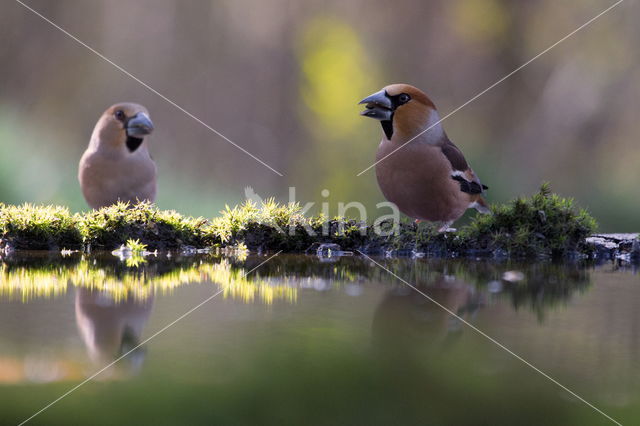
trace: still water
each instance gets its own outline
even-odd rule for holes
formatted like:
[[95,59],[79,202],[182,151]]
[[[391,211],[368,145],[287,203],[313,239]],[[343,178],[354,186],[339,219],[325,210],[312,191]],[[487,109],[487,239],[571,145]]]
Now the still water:
[[[501,263],[479,261],[412,259],[374,259],[425,294],[421,294],[365,257],[324,258],[280,255],[262,264],[269,256],[229,257],[206,255],[121,260],[108,253],[94,256],[38,254],[11,256],[0,261],[0,424],[19,424],[124,354],[129,354],[33,418],[27,424],[60,425],[165,424],[434,425],[608,425],[612,421],[443,309],[447,308],[622,424],[640,424],[640,277],[632,267]],[[209,301],[147,342],[149,338],[210,297]]]

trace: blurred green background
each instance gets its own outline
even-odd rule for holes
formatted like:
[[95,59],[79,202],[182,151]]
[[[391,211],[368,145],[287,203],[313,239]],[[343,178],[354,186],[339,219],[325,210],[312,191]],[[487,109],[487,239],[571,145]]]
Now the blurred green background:
[[[123,100],[147,105],[157,129],[149,143],[160,170],[158,206],[196,215],[213,216],[225,205],[244,200],[244,188],[251,185],[258,194],[287,201],[288,186],[296,186],[299,201],[331,202],[331,213],[337,213],[337,201],[361,201],[370,207],[383,200],[372,171],[355,176],[372,163],[381,132],[378,124],[359,116],[358,100],[392,82],[408,82],[429,93],[443,116],[603,10],[614,1],[586,0],[580,2],[483,0],[309,1],[264,0],[186,1],[169,0],[59,1],[30,0],[26,3],[284,174],[281,178],[14,1],[0,4],[0,201],[8,203],[32,202],[65,204],[75,211],[86,209],[76,178],[77,164],[99,115],[110,105]],[[604,231],[638,231],[640,211],[637,183],[640,179],[640,150],[636,149],[640,87],[638,3],[625,2],[444,122],[449,137],[462,148],[475,170],[491,189],[488,197],[492,203],[531,193],[546,179],[558,193],[575,198],[595,215]],[[328,189],[331,195],[323,197],[320,190]]]

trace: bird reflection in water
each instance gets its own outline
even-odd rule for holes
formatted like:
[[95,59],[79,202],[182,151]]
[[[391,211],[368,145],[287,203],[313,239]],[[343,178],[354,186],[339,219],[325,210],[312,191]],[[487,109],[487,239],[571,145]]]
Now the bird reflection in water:
[[[141,301],[131,297],[116,301],[106,293],[78,287],[76,294],[75,305],[76,323],[90,358],[96,365],[105,366],[136,347],[140,344],[143,329],[148,320],[153,304],[153,295]],[[146,350],[143,346],[136,349],[118,364],[103,373],[103,377],[114,378],[124,375],[136,374],[140,369],[145,359]]]
[[[461,335],[463,325],[461,321],[412,288],[402,285],[387,292],[376,309],[372,326],[373,342],[375,347],[384,352],[400,354],[407,356],[409,352],[415,352],[415,348],[427,344],[431,349],[445,350],[453,345]],[[417,285],[420,290],[434,300],[467,321],[472,321],[475,315],[484,303],[482,294],[476,291],[474,286],[447,275],[441,275],[431,281]]]

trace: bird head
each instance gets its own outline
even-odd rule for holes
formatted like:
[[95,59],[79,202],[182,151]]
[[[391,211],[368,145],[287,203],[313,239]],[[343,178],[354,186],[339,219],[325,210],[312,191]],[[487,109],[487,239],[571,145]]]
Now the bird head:
[[130,153],[137,150],[144,141],[144,137],[150,134],[154,130],[154,126],[149,117],[149,114],[146,108],[138,104],[130,103],[120,103],[112,106],[105,111],[95,127],[93,140],[97,135],[97,139],[102,144],[108,144],[117,148],[126,147]]
[[426,129],[431,125],[438,122],[436,107],[426,94],[416,87],[406,84],[392,84],[360,101],[359,104],[366,104],[366,109],[360,114],[380,121],[386,137],[390,140],[395,134],[400,141],[413,137]]

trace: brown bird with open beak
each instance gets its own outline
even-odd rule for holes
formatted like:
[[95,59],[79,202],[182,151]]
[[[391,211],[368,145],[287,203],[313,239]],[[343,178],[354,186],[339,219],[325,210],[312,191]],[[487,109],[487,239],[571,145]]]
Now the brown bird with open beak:
[[366,104],[366,109],[360,114],[380,121],[384,134],[376,155],[376,175],[381,191],[387,199],[397,205],[400,211],[418,221],[424,220],[443,223],[439,231],[444,231],[470,207],[484,213],[491,212],[482,196],[487,187],[483,185],[468,164],[460,150],[450,141],[439,123],[440,119],[434,104],[421,90],[406,84],[392,84],[362,100],[359,104]]
[[132,103],[121,103],[112,106],[104,112],[94,128],[89,145],[80,160],[78,176],[83,194],[90,207],[96,209],[114,204],[119,201],[135,203],[139,201],[147,201],[154,202],[156,197],[156,166],[149,153],[145,137],[153,131],[154,127],[144,106]]

